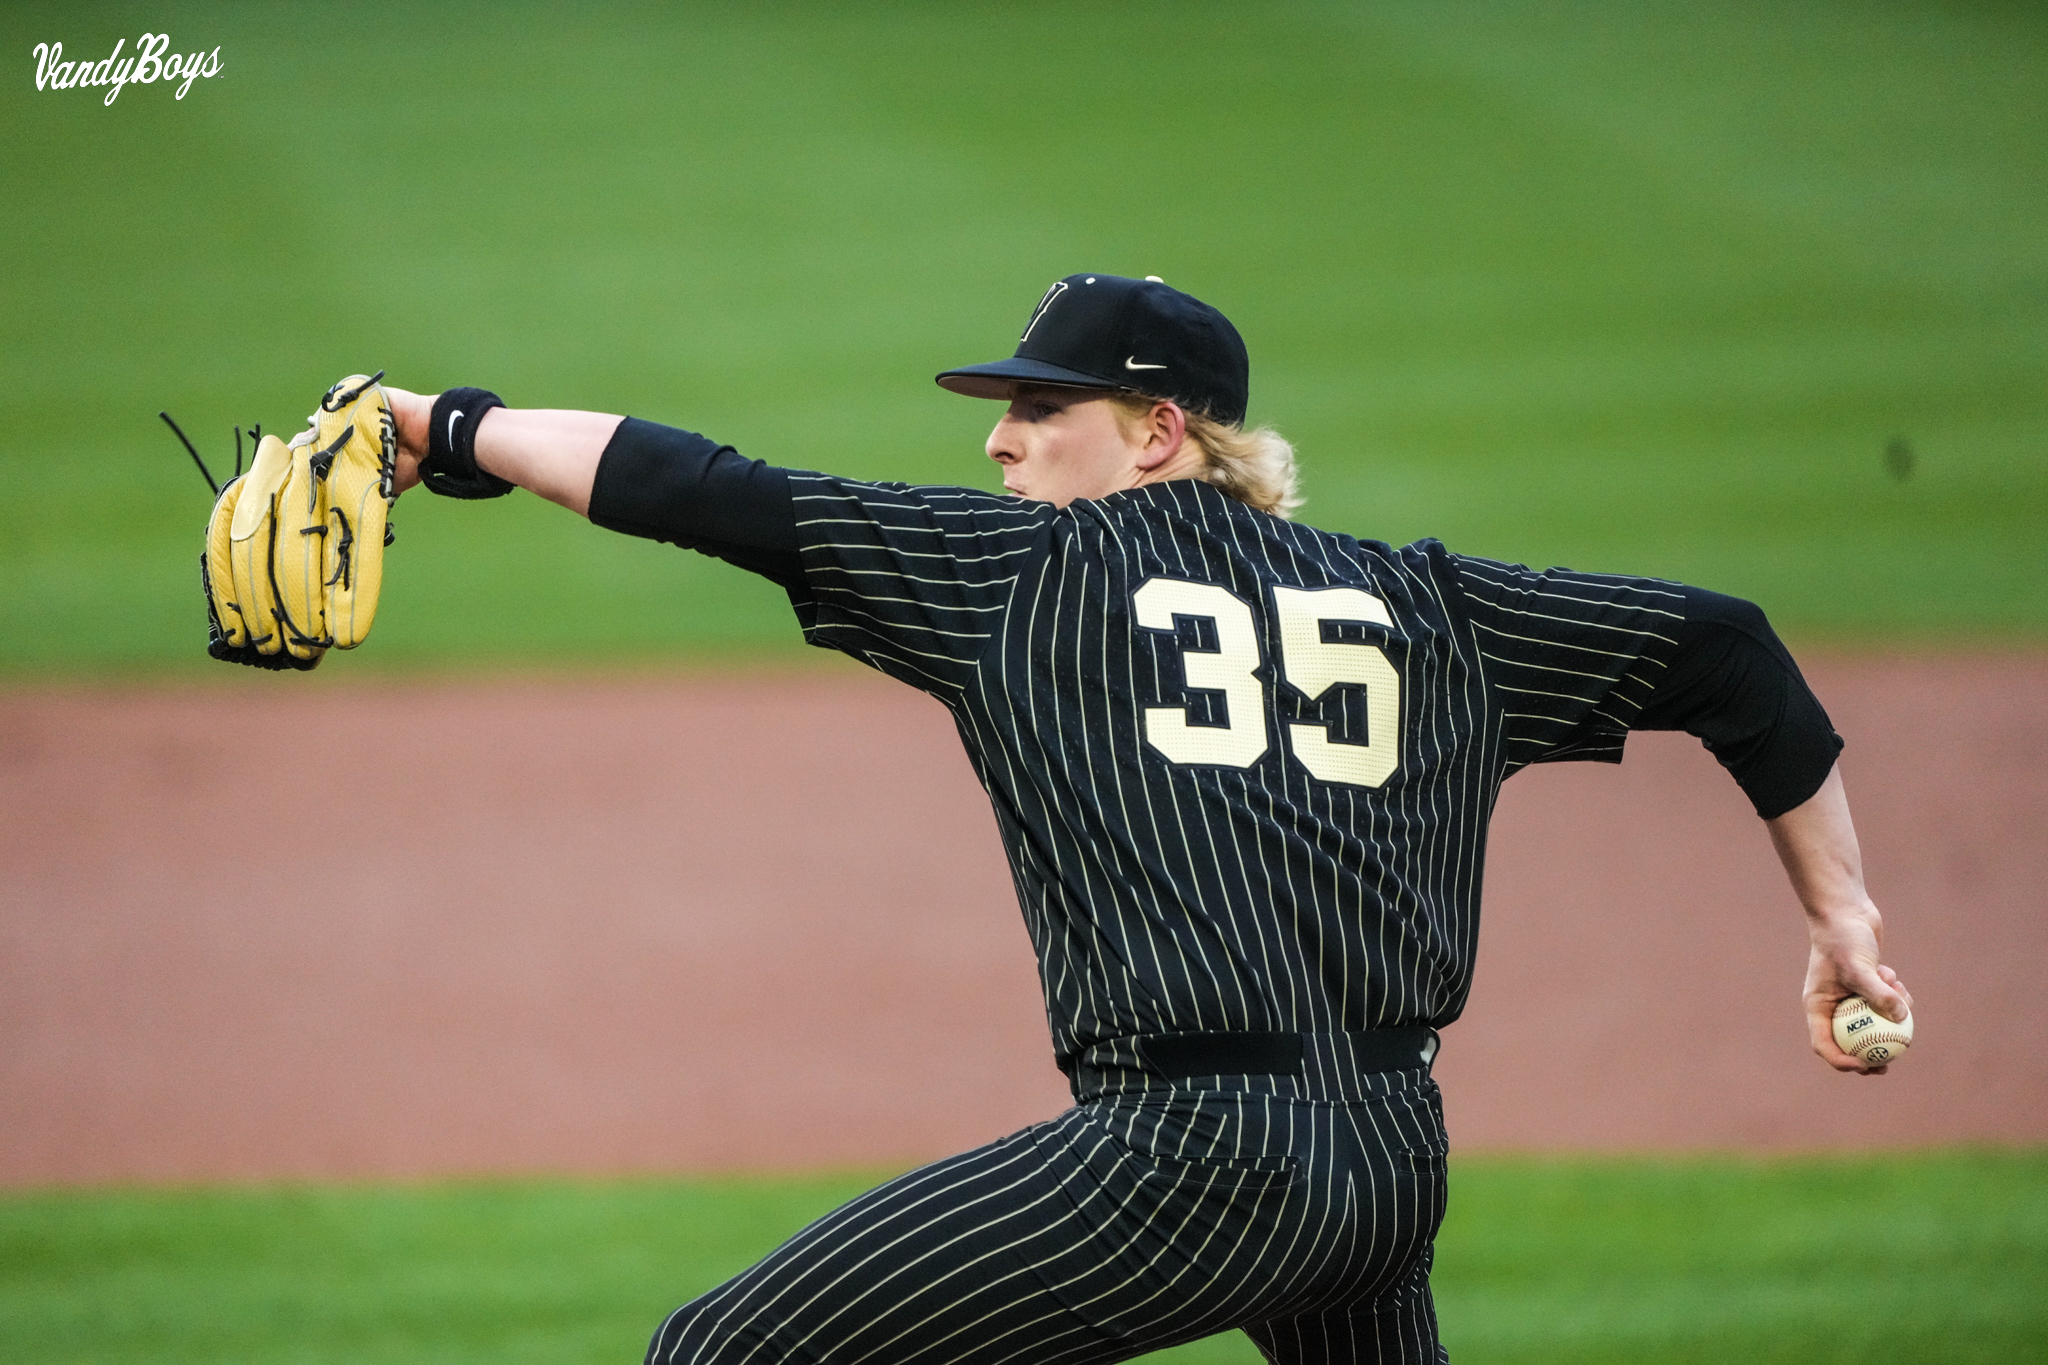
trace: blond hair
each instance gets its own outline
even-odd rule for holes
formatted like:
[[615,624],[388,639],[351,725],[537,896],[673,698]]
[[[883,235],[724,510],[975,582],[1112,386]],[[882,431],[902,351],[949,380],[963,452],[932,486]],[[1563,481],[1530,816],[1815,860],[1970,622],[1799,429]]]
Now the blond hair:
[[[1198,446],[1204,461],[1200,477],[1222,492],[1254,508],[1285,518],[1301,505],[1295,452],[1291,443],[1270,427],[1260,426],[1247,430],[1240,424],[1226,424],[1185,408],[1186,439]],[[1122,423],[1128,426],[1146,416],[1162,400],[1131,391],[1117,391],[1109,395]]]

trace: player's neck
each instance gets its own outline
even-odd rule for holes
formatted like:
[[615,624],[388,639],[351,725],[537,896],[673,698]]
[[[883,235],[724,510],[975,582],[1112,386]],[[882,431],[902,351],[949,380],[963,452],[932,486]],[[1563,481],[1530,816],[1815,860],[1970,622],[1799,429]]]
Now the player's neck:
[[1172,457],[1150,469],[1140,468],[1133,471],[1134,477],[1125,487],[1133,488],[1180,479],[1201,479],[1203,472],[1203,462],[1200,448],[1190,441],[1184,443]]

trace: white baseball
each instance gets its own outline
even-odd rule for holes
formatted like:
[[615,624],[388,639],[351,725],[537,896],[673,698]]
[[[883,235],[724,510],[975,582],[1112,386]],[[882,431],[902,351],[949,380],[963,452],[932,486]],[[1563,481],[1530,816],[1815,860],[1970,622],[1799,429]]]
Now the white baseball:
[[1861,997],[1849,996],[1839,1002],[1833,1014],[1832,1029],[1834,1039],[1840,1049],[1870,1067],[1886,1066],[1909,1048],[1914,1035],[1914,1025],[1910,1012],[1902,1023],[1894,1023],[1878,1013]]

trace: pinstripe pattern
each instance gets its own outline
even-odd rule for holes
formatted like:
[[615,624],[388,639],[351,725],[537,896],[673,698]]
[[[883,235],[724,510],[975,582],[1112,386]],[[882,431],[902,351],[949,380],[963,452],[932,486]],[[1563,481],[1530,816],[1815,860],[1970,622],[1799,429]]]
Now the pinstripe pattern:
[[1376,1076],[1362,1097],[1340,1103],[1253,1092],[1176,1090],[1096,1099],[988,1146],[901,1176],[811,1225],[753,1268],[673,1314],[651,1342],[648,1360],[666,1365],[739,1365],[743,1362],[969,1362],[1065,1365],[1118,1360],[1240,1326],[1275,1360],[1440,1361],[1428,1279],[1430,1246],[1443,1213],[1445,1145],[1435,1085],[1419,1070]]
[[[1346,1031],[1456,1019],[1471,981],[1486,825],[1503,779],[1529,762],[1619,757],[1623,734],[1667,663],[1684,600],[1671,585],[1455,557],[1431,540],[1398,550],[1273,519],[1191,480],[1155,485],[1060,509],[962,489],[880,485],[791,474],[805,582],[790,593],[807,635],[933,694],[948,706],[993,805],[1039,963],[1055,1050],[1079,1103],[1061,1118],[895,1180],[811,1226],[749,1272],[676,1312],[650,1345],[650,1361],[1106,1362],[1238,1326],[1274,1361],[1441,1361],[1428,1285],[1430,1247],[1442,1214],[1444,1137],[1436,1087],[1424,1070],[1369,1074],[1350,1052]],[[1241,1030],[1306,1034],[1302,1074],[1161,1080],[1142,1071],[1131,1039],[1149,1034]],[[1324,741],[1323,768],[1356,780],[1313,777],[1298,747]],[[1342,682],[1301,690],[1309,659]],[[1138,592],[1172,611],[1136,616]],[[1281,615],[1345,603],[1335,617]]]
[[[1152,485],[1060,510],[968,490],[875,485],[800,474],[792,481],[809,591],[794,594],[807,634],[932,693],[950,707],[995,810],[1039,961],[1057,1056],[1107,1069],[1136,1064],[1123,1039],[1147,1033],[1228,1030],[1336,1031],[1455,1020],[1470,987],[1487,821],[1502,779],[1532,761],[1619,759],[1624,732],[1666,666],[1684,601],[1674,586],[1652,580],[1527,569],[1451,554],[1433,540],[1396,550],[1268,517],[1195,480]],[[1350,636],[1381,648],[1401,679],[1401,764],[1378,789],[1319,781],[1289,753],[1286,727],[1309,723],[1362,739],[1362,689],[1340,686],[1313,704],[1281,679],[1272,586],[1361,588],[1384,602],[1392,626],[1359,625]],[[1186,705],[1197,723],[1205,698],[1181,685],[1183,650],[1216,646],[1196,620],[1174,635],[1134,627],[1132,593],[1156,577],[1220,586],[1251,607],[1261,638],[1265,715],[1230,719],[1263,725],[1269,744],[1251,768],[1173,764],[1143,739],[1145,708]]]

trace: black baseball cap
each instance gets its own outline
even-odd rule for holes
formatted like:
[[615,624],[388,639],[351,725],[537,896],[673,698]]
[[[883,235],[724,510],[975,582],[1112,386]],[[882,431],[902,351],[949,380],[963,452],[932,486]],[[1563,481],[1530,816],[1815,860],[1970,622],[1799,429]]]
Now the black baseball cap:
[[1072,274],[1052,284],[1033,311],[1012,358],[943,372],[935,381],[950,391],[976,397],[1006,399],[1019,382],[1128,391],[1165,398],[1225,424],[1242,423],[1248,407],[1248,354],[1238,331],[1218,310],[1151,277],[1136,279],[1100,274]]

